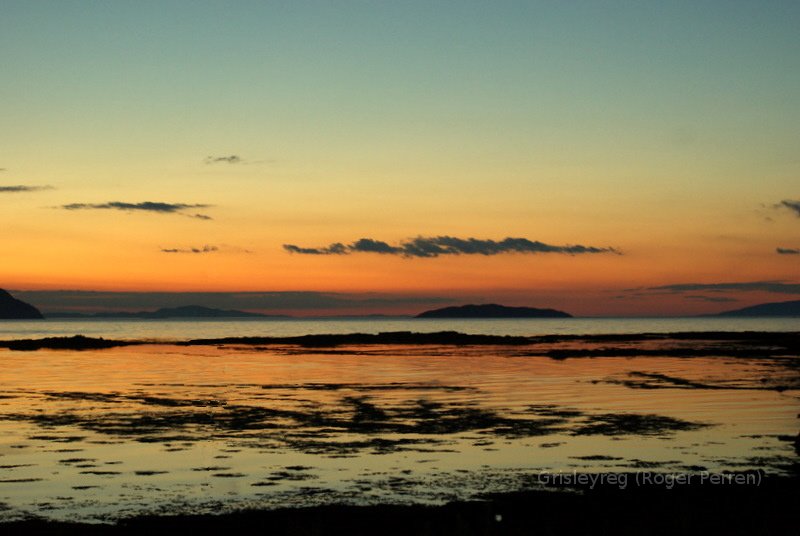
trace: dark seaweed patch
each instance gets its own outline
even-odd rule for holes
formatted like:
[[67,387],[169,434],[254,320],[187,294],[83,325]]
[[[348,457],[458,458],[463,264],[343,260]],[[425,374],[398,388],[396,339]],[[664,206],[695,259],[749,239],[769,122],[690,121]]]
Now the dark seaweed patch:
[[28,437],[31,440],[46,441],[51,442],[68,443],[81,441],[87,438],[84,436],[67,436],[45,435],[36,435]]
[[628,372],[628,379],[606,379],[606,383],[618,384],[637,389],[691,389],[714,390],[770,390],[783,391],[789,389],[800,389],[800,378],[793,374],[761,379],[757,381],[750,379],[728,380],[723,382],[716,380],[696,381],[658,373],[652,373],[636,371]]
[[223,471],[231,469],[230,467],[218,466],[209,466],[205,467],[199,467],[191,468],[192,471],[200,472],[204,472]]
[[684,431],[697,430],[709,426],[709,424],[693,422],[654,414],[617,414],[610,413],[588,416],[589,420],[571,431],[571,435],[604,435],[608,436],[631,435],[643,435],[647,436],[664,435],[677,431]]
[[[210,407],[189,401],[163,403],[165,399],[157,397],[134,397],[149,404],[157,402],[159,411],[106,412],[99,415],[74,412],[18,414],[5,415],[6,419],[28,421],[50,429],[61,426],[76,427],[92,432],[124,438],[129,437],[139,442],[192,445],[194,441],[211,438],[247,440],[250,446],[272,449],[287,448],[309,453],[333,456],[353,455],[366,449],[378,454],[405,450],[442,452],[441,446],[447,436],[466,433],[478,434],[478,446],[489,446],[491,441],[487,436],[511,439],[561,433],[580,435],[598,434],[616,436],[629,434],[656,435],[678,430],[694,430],[706,425],[655,415],[619,414],[587,414],[576,409],[546,404],[530,405],[522,413],[483,408],[474,404],[456,401],[434,401],[426,398],[389,403],[384,400],[379,404],[367,395],[355,396],[341,397],[337,405],[295,409],[287,409],[229,404],[221,404]],[[39,435],[33,439],[68,441],[78,440],[81,436]],[[342,434],[361,436],[342,442]],[[374,437],[387,434],[400,437]],[[229,453],[241,449],[222,449]],[[167,451],[183,448],[170,446]]]
[[436,391],[455,392],[473,390],[477,389],[463,386],[445,385],[434,383],[422,383],[394,382],[375,384],[347,383],[312,383],[292,384],[269,384],[261,385],[260,387],[267,390],[276,389],[299,390],[330,391],[346,390],[359,391],[386,391],[401,390],[424,391]]
[[617,457],[605,455],[589,455],[585,456],[572,456],[569,458],[574,459],[590,461],[614,461],[624,459],[621,457]]
[[64,459],[58,460],[59,465],[60,464],[72,464],[88,462],[93,462],[97,460],[94,458],[66,458],[68,459]]
[[698,465],[680,465],[682,466],[678,466],[683,470],[693,472],[701,472],[708,471],[707,467]]
[[72,391],[60,392],[62,391],[43,391],[41,394],[51,398],[85,401],[89,401],[109,403],[117,403],[138,402],[143,404],[152,406],[175,407],[216,407],[225,405],[224,401],[213,399],[186,399],[141,395],[123,394],[114,392],[112,393],[103,393]]
[[302,481],[320,478],[316,475],[315,475],[297,471],[275,471],[265,478],[268,481]]
[[651,461],[636,459],[630,459],[624,466],[640,469],[660,468],[661,467],[673,465],[680,464],[681,462],[677,460],[663,461]]

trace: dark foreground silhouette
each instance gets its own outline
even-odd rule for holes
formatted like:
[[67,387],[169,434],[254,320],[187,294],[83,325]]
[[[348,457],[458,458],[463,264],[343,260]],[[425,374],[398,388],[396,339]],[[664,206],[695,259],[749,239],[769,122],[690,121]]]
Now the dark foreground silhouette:
[[[782,355],[797,355],[800,350],[800,332],[686,332],[664,333],[573,335],[512,336],[468,334],[452,331],[431,332],[427,333],[401,331],[397,332],[302,335],[283,337],[234,337],[170,341],[120,340],[88,337],[81,335],[35,339],[21,339],[0,341],[0,348],[22,351],[31,351],[43,349],[76,350],[87,350],[146,344],[173,344],[187,346],[217,346],[222,345],[271,346],[294,345],[305,348],[332,348],[351,345],[432,345],[467,346],[471,345],[520,346],[532,346],[523,355],[551,357],[557,359],[577,357],[632,356],[651,355],[686,356],[724,355],[738,357]],[[576,347],[549,348],[545,345],[576,342]],[[659,343],[659,347],[632,347],[630,343]],[[670,343],[693,340],[693,345],[675,345]]]
[[799,482],[797,477],[764,477],[760,484],[699,484],[667,486],[654,484],[638,486],[634,484],[635,474],[629,474],[627,488],[609,484],[571,488],[554,488],[488,496],[480,501],[455,502],[441,506],[397,505],[352,506],[340,505],[244,511],[219,515],[142,516],[126,519],[112,525],[51,522],[32,520],[0,524],[2,534],[51,535],[83,534],[87,535],[180,534],[200,531],[212,534],[268,534],[317,535],[326,534],[367,535],[472,535],[529,534],[564,535],[568,534],[653,535],[767,535],[796,534],[798,518],[795,501]]

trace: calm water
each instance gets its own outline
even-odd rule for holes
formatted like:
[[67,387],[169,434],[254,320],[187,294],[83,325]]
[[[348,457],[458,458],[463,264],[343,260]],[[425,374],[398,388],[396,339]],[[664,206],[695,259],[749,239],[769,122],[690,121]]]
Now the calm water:
[[89,320],[0,321],[0,339],[31,338],[58,336],[82,335],[108,338],[174,340],[244,336],[293,336],[309,334],[346,333],[375,333],[389,331],[406,331],[429,332],[450,330],[474,334],[513,335],[628,333],[678,332],[687,331],[800,331],[800,318],[690,318],[598,318],[489,320],[485,319],[463,319],[441,320],[417,319],[364,319],[216,320]]
[[[438,502],[536,486],[541,472],[618,471],[714,472],[752,468],[778,473],[797,458],[790,440],[797,433],[800,393],[795,356],[732,358],[723,351],[712,357],[612,357],[557,360],[525,355],[526,347],[369,346],[310,351],[292,347],[183,347],[155,344],[98,351],[0,352],[0,520],[32,515],[60,519],[107,520],[141,513],[216,512],[240,508],[339,502]],[[8,322],[0,324],[3,338],[83,334],[108,337],[174,339],[236,335],[293,335],[311,333],[456,330],[473,333],[515,334],[717,330],[798,330],[797,320],[586,320],[508,321],[125,321]]]

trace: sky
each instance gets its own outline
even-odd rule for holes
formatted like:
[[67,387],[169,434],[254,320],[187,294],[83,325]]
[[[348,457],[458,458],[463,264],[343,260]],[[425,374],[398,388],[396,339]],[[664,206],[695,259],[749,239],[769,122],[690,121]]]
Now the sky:
[[[36,305],[72,309],[155,306],[150,298],[171,293],[256,294],[264,301],[245,303],[250,310],[295,314],[414,313],[432,305],[483,302],[560,308],[576,315],[675,315],[705,313],[799,297],[800,269],[800,3],[793,1],[358,2],[170,1],[2,1],[0,31],[0,287],[23,293]],[[132,293],[142,293],[140,303],[116,300]]]

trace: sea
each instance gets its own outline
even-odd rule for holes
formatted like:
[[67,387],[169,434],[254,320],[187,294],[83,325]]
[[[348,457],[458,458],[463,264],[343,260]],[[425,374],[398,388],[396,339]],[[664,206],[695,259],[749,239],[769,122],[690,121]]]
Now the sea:
[[[688,475],[719,475],[748,470],[759,476],[794,471],[799,457],[793,442],[800,428],[800,377],[796,352],[783,352],[767,342],[745,355],[736,349],[737,332],[799,332],[800,318],[601,318],[485,320],[429,320],[401,318],[348,319],[236,320],[59,320],[0,322],[0,340],[84,335],[109,339],[146,340],[147,344],[96,350],[0,351],[0,521],[37,518],[105,523],[143,514],[209,513],[320,504],[441,503],[540,487],[578,473],[656,475],[667,486]],[[224,337],[393,332],[450,332],[502,335],[570,335],[711,332],[732,332],[731,342],[690,340],[607,343],[572,341],[551,343],[560,350],[604,348],[603,357],[548,358],[541,348],[496,346],[378,345],[308,348],[286,345],[240,345],[179,346],[171,342]],[[651,352],[666,345],[676,352]]]

